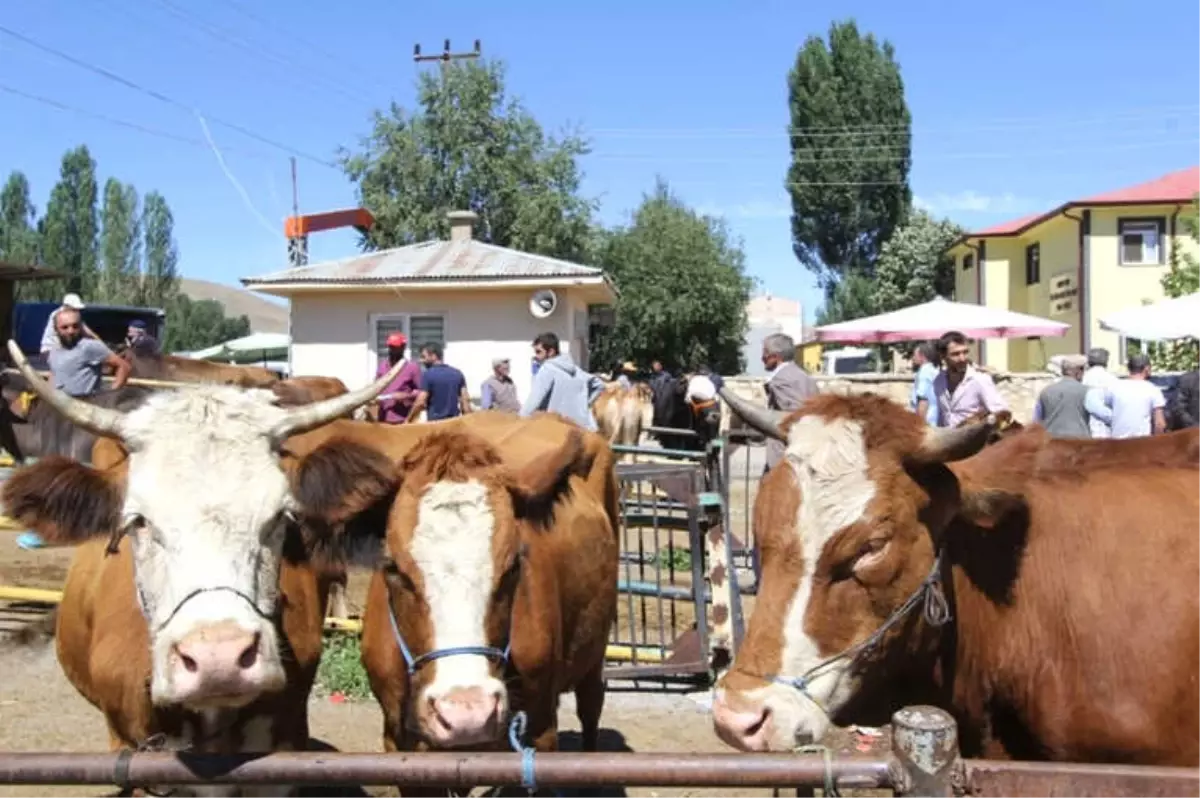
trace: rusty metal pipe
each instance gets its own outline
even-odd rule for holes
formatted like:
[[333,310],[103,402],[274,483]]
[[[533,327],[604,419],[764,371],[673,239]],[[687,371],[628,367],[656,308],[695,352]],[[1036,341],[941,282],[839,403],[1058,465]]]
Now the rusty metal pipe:
[[1026,795],[1135,796],[1200,796],[1200,770],[1188,767],[1141,766],[1114,764],[1083,764],[1047,762],[964,760],[965,784],[968,794],[983,796]]
[[[45,784],[164,785],[213,783],[228,784],[362,785],[435,786],[439,787],[516,786],[522,783],[522,755],[514,753],[343,753],[283,752],[259,755],[231,755],[174,753],[0,753],[0,784],[25,785]],[[721,754],[579,753],[538,753],[533,761],[536,784],[547,787],[616,786],[656,787],[681,786],[728,787],[820,786],[825,780],[825,764],[821,757],[786,754]],[[845,788],[867,789],[886,788],[890,783],[888,759],[844,758],[830,763],[835,784]]]

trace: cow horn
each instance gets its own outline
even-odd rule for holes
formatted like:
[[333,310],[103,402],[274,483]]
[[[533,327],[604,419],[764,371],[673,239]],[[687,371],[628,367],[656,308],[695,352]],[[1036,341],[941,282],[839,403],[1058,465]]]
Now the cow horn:
[[387,373],[365,387],[318,402],[296,408],[271,430],[270,435],[274,441],[281,442],[291,435],[305,432],[320,426],[348,413],[374,399],[393,381],[405,364],[405,361],[398,361]]
[[17,368],[25,378],[31,388],[38,396],[72,423],[98,436],[121,439],[124,417],[122,412],[107,408],[77,399],[54,387],[33,370],[16,342],[10,338],[7,344],[9,354]]
[[907,458],[916,463],[927,464],[953,462],[970,457],[978,453],[986,445],[989,435],[995,430],[996,420],[994,415],[989,415],[984,422],[955,428],[938,428],[928,427],[921,447]]
[[780,426],[788,414],[786,412],[757,406],[743,399],[732,392],[723,387],[718,390],[718,394],[729,406],[731,410],[752,428],[768,437],[786,443],[787,439],[781,430]]

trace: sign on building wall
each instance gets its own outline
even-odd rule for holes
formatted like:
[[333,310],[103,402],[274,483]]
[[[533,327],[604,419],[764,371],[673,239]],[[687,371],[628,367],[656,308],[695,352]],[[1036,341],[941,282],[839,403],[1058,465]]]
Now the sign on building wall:
[[1049,283],[1049,315],[1054,316],[1061,316],[1070,315],[1075,312],[1078,295],[1078,289],[1076,281],[1076,273],[1072,271],[1065,271],[1051,276]]

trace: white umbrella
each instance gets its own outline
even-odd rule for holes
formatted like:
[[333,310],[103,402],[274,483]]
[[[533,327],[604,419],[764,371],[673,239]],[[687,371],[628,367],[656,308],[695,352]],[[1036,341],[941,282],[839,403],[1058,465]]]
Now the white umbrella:
[[1101,327],[1127,337],[1145,341],[1156,341],[1187,337],[1200,337],[1200,292],[1181,297],[1168,299],[1153,304],[1127,308],[1104,316],[1099,322]]
[[290,343],[290,336],[280,333],[255,333],[248,336],[224,342],[215,346],[191,353],[190,357],[197,359],[218,360],[237,362],[255,362],[267,360],[286,360]]
[[1064,336],[1070,325],[1022,313],[951,301],[937,296],[931,301],[883,314],[818,327],[815,331],[818,340],[829,342],[883,343],[933,339],[949,331],[957,331],[971,338],[1004,338],[1057,337]]

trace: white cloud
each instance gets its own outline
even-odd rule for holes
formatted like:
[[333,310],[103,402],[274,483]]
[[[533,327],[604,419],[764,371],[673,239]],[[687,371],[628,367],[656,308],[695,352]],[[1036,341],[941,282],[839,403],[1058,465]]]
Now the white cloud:
[[1041,207],[1036,201],[1026,198],[1022,198],[1010,193],[992,195],[984,194],[971,190],[967,190],[953,194],[940,193],[929,196],[914,196],[913,205],[933,213],[947,214],[952,213],[1017,213]]
[[785,201],[756,200],[725,206],[720,206],[714,203],[705,203],[696,208],[697,212],[707,215],[721,217],[728,219],[759,219],[786,218],[790,216],[792,211],[790,204]]

